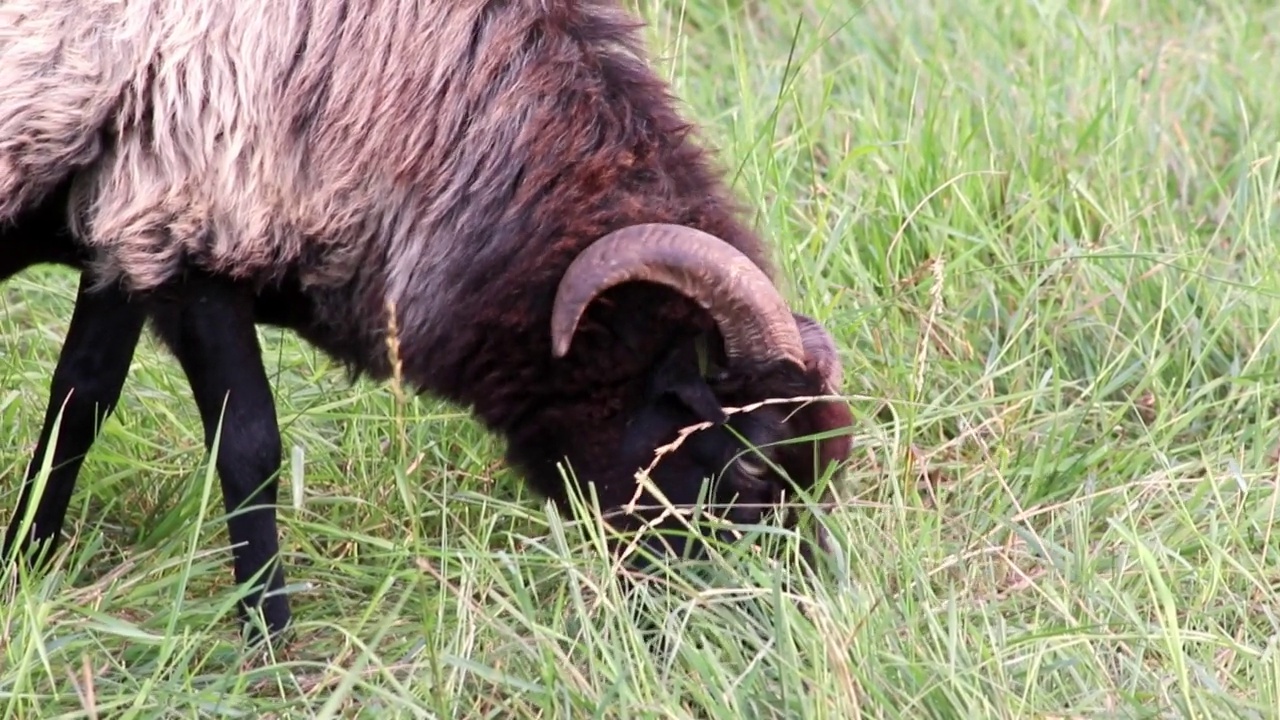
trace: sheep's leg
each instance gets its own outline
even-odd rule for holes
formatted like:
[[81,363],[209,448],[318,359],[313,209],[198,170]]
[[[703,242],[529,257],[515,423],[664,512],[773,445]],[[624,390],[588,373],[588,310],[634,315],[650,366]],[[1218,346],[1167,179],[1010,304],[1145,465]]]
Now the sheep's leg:
[[[114,286],[90,293],[91,279],[82,275],[69,328],[50,384],[49,401],[34,457],[28,467],[23,488],[4,539],[3,552],[6,558],[16,543],[24,555],[33,542],[47,543],[46,557],[56,550],[69,503],[83,459],[95,441],[100,424],[111,414],[119,397],[143,324],[143,311]],[[33,265],[51,263],[81,268],[85,258],[67,228],[65,211],[66,187],[60,187],[44,202],[25,211],[12,222],[0,224],[0,283]],[[35,477],[39,474],[52,443],[51,469],[27,533],[19,540],[18,534],[32,498]],[[54,424],[61,415],[57,441],[51,443]]]
[[216,462],[227,512],[236,581],[242,584],[255,583],[241,606],[243,618],[255,607],[261,607],[267,629],[273,635],[283,630],[291,620],[287,597],[283,594],[284,576],[278,557],[278,537],[275,509],[281,444],[272,391],[264,368],[255,329],[253,294],[209,278],[195,275],[176,288],[176,294],[152,309],[157,333],[175,355],[185,371],[202,418],[207,448],[213,452],[215,439],[219,439]]
[[0,231],[0,279],[1,283],[32,266],[41,264],[52,263],[71,265],[75,260],[66,251],[64,247],[51,244],[38,245],[27,243],[16,243],[7,242],[7,236]]
[[26,210],[10,221],[0,221],[0,283],[32,266],[43,264],[57,264],[83,269],[87,260],[87,252],[76,243],[68,227],[65,209],[69,192],[65,185],[59,187],[43,202]]
[[34,480],[40,472],[50,446],[55,423],[61,415],[58,437],[53,448],[50,471],[27,534],[23,535],[19,544],[20,552],[25,553],[33,542],[42,544],[47,557],[56,550],[69,503],[83,459],[96,439],[100,427],[113,410],[119,398],[145,319],[142,309],[130,303],[126,295],[113,286],[90,292],[92,278],[85,273],[81,278],[73,313],[63,347],[51,381],[48,405],[35,454],[28,468],[23,488],[4,540],[5,558],[15,545],[34,489]]

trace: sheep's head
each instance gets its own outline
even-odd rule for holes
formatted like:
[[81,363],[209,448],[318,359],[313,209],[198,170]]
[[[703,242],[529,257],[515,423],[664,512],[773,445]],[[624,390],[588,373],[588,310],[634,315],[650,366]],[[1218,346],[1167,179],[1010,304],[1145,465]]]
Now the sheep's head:
[[[718,506],[716,513],[734,522],[753,522],[772,510],[783,497],[794,500],[793,486],[808,490],[832,463],[840,463],[849,457],[852,416],[847,403],[829,397],[840,392],[843,375],[831,336],[812,319],[793,313],[765,273],[734,247],[716,237],[688,227],[656,224],[626,227],[595,242],[572,263],[558,289],[551,322],[553,355],[567,354],[583,313],[600,294],[622,283],[645,282],[661,284],[691,299],[712,318],[719,333],[713,341],[679,343],[650,369],[643,402],[626,410],[618,445],[602,478],[610,488],[603,493],[615,507],[637,487],[623,479],[646,467],[655,486],[675,506],[690,506],[701,501]],[[691,425],[702,428],[684,435],[678,445],[655,458],[658,449],[673,443]],[[639,505],[654,504],[653,498],[640,497]],[[828,399],[782,401],[823,396]]]

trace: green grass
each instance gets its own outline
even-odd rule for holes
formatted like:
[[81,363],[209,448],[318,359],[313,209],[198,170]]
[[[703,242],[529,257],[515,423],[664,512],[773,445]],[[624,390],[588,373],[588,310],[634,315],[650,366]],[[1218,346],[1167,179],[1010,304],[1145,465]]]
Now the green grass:
[[[239,648],[220,494],[203,452],[198,417],[178,365],[148,340],[137,356],[124,398],[85,466],[68,520],[69,541],[50,575],[0,583],[0,707],[5,717],[325,716],[363,711],[401,717],[907,717],[1275,717],[1280,701],[1277,527],[1280,281],[1274,230],[1280,177],[1280,94],[1275,93],[1280,9],[1263,0],[1098,2],[694,0],[686,4],[638,0],[663,66],[779,249],[794,301],[829,325],[842,345],[858,430],[855,458],[842,480],[850,506],[828,520],[839,545],[826,573],[811,579],[763,556],[723,557],[704,586],[687,581],[659,599],[671,652],[648,652],[587,523],[553,515],[500,464],[501,446],[458,410],[424,398],[398,403],[387,385],[347,383],[338,367],[289,336],[263,330],[287,452],[281,521],[299,640],[278,658],[246,658]],[[8,523],[69,314],[74,277],[41,269],[0,290],[0,517]]]

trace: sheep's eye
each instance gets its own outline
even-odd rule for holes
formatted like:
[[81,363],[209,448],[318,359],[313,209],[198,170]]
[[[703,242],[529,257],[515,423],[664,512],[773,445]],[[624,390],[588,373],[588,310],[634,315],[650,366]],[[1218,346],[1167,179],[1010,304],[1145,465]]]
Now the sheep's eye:
[[742,456],[739,460],[739,466],[744,473],[756,479],[762,479],[770,469],[762,457],[751,454]]

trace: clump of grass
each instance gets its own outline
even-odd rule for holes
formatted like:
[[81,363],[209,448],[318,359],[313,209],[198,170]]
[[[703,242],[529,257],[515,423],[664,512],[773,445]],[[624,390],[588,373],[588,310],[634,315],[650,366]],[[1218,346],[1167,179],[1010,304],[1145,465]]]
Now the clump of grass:
[[[6,716],[329,716],[361,710],[408,717],[1270,717],[1280,701],[1275,530],[1280,372],[1274,331],[1280,315],[1275,245],[1280,100],[1268,88],[1280,11],[1263,2],[1038,4],[800,1],[653,3],[632,3],[652,22],[652,47],[779,251],[797,307],[822,319],[841,341],[858,429],[855,458],[837,486],[846,504],[822,520],[835,546],[808,572],[798,558],[804,536],[765,526],[698,566],[674,566],[660,581],[626,594],[595,519],[562,517],[529,496],[500,461],[500,447],[458,409],[346,377],[296,338],[265,330],[289,461],[282,537],[298,621],[295,640],[279,657],[247,657],[234,630],[234,593],[215,479],[204,456],[198,419],[180,371],[152,342],[140,349],[123,401],[86,463],[68,521],[69,539],[48,575],[0,580],[0,704]],[[13,508],[70,308],[75,280],[63,270],[37,269],[0,290],[0,475],[9,480],[0,507]]]

